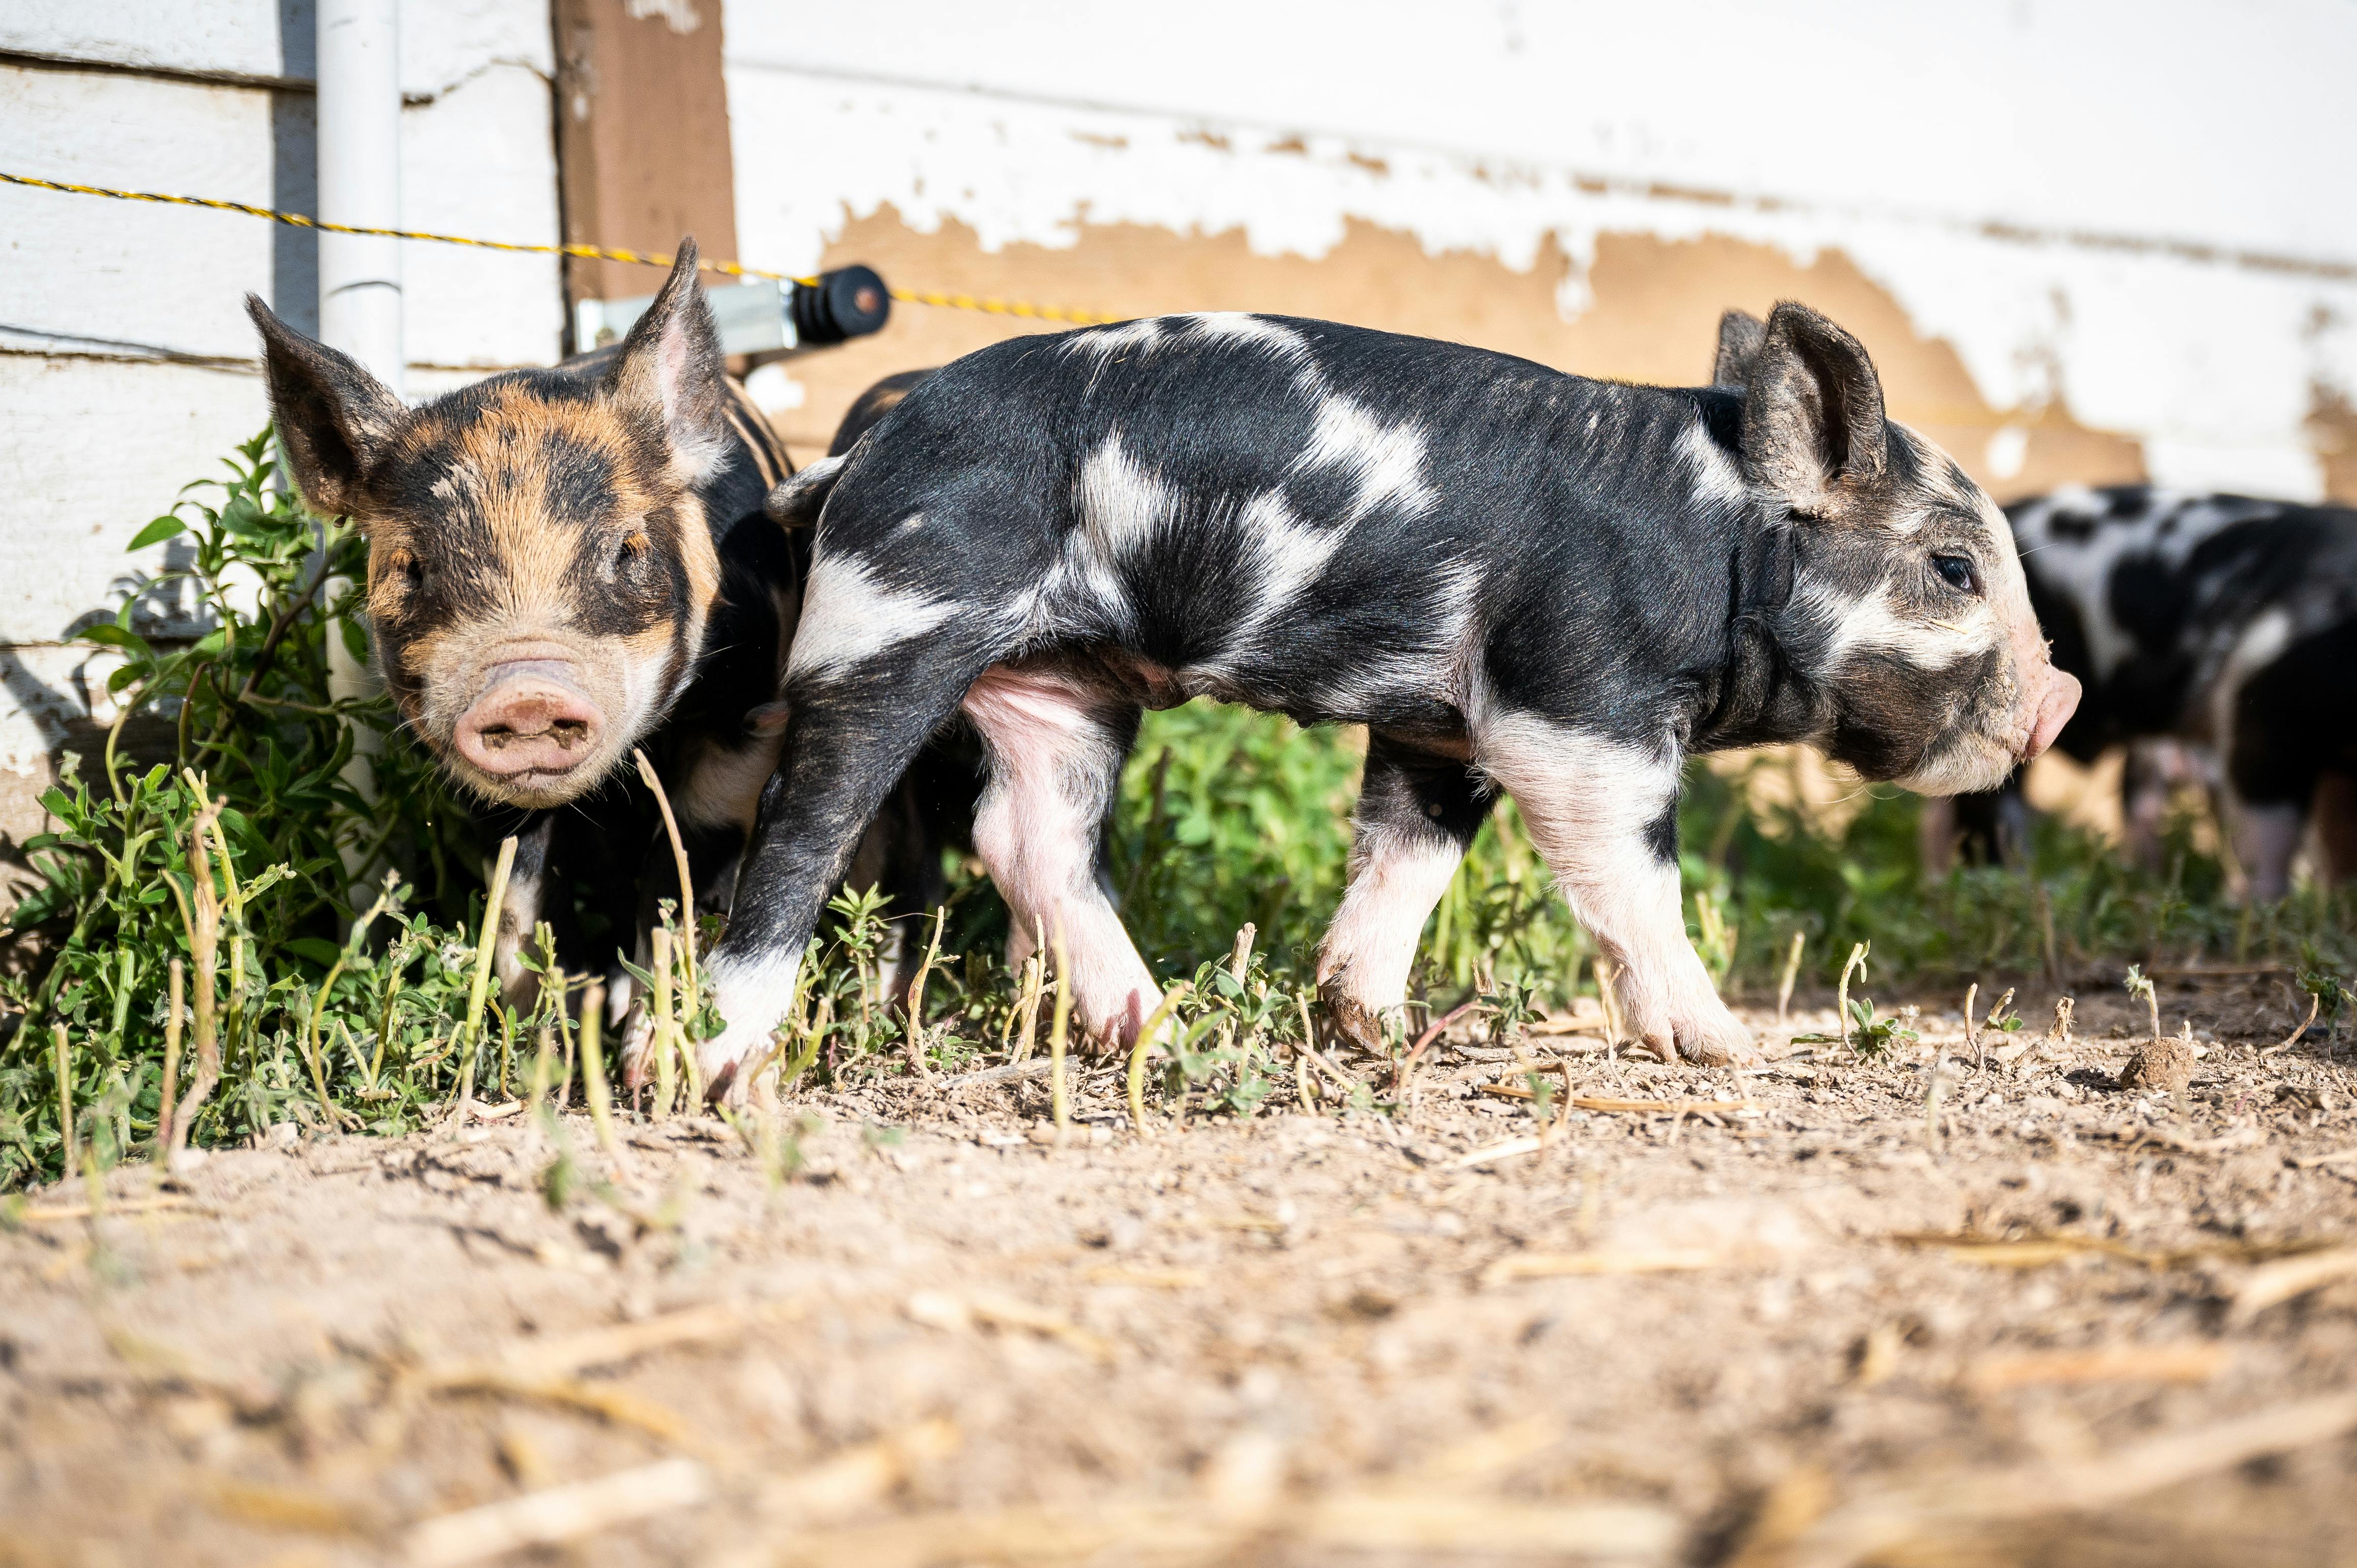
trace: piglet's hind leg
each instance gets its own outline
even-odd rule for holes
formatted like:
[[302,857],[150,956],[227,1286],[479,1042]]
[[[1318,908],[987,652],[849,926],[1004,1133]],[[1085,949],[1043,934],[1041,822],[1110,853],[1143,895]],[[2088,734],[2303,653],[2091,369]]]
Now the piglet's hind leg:
[[1120,770],[1136,729],[1138,712],[1051,672],[1000,667],[987,671],[967,693],[962,709],[983,737],[987,755],[987,780],[976,808],[974,846],[1008,906],[1017,934],[1010,955],[1018,962],[1028,953],[1033,932],[1062,933],[1076,1018],[1090,1037],[1116,1047],[1130,1044],[1160,993],[1123,926],[1104,886],[1101,858],[1102,832],[1117,789]]

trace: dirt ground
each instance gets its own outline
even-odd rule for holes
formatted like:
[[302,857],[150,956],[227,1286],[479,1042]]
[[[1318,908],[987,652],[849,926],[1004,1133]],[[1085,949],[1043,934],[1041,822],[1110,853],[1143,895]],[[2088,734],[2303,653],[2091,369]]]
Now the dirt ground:
[[1984,1069],[1930,997],[1921,1046],[1882,1063],[1787,1041],[1833,1013],[1749,1014],[1777,1061],[1747,1074],[1605,1058],[1584,1036],[1533,1038],[1575,1097],[1540,1146],[1523,1069],[1502,1047],[1439,1047],[1399,1117],[1292,1108],[1135,1134],[1110,1070],[1080,1074],[1070,1135],[1053,1144],[1044,1079],[812,1098],[791,1176],[713,1119],[625,1128],[627,1170],[601,1197],[589,1122],[563,1125],[583,1180],[556,1210],[544,1190],[553,1146],[525,1116],[393,1142],[304,1138],[210,1156],[169,1179],[116,1171],[94,1220],[86,1184],[34,1194],[0,1233],[0,1564],[461,1563],[498,1558],[601,1563],[1371,1563],[2343,1564],[2357,1559],[2357,1074],[2312,1036],[2283,1051],[2287,985],[2267,975],[2166,987],[2162,1017],[2202,1049],[2183,1091],[2115,1088],[2146,1016],[2121,993],[2083,1001],[2069,1044],[2040,1044],[2048,1002]]

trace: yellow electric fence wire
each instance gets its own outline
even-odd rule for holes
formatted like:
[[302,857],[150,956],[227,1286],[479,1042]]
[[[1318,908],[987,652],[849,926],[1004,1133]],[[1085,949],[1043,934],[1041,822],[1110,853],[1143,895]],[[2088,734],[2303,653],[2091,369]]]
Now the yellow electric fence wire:
[[[500,252],[560,255],[668,268],[676,259],[672,255],[582,244],[546,244],[503,242],[426,231],[342,224],[233,200],[96,187],[0,171],[0,182],[59,192],[233,212],[296,227],[338,233],[444,243]],[[888,291],[893,300],[924,306],[1077,325],[1103,325],[1122,318],[1072,309],[958,294],[894,288]],[[815,280],[717,260],[699,260],[699,269],[726,275],[813,284]]]
[[[103,188],[0,171],[0,182],[54,191],[227,211],[317,231],[450,244],[500,252],[561,255],[668,268],[676,259],[672,255],[582,244],[544,244],[503,242],[417,231],[347,225],[233,200]],[[893,300],[935,307],[1082,326],[1112,324],[1124,318],[1071,308],[937,291],[889,288]],[[2034,410],[2008,415],[1989,411],[1957,407],[1910,411],[1915,423],[1953,427],[2035,426],[2044,421]],[[726,275],[813,284],[815,280],[743,265],[730,261],[699,260],[699,269]]]

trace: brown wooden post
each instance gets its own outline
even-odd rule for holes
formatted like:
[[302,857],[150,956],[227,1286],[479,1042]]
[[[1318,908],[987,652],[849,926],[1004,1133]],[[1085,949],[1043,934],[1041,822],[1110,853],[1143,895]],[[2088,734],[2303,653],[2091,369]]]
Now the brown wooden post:
[[[558,154],[565,242],[669,254],[682,235],[693,233],[708,259],[734,259],[737,250],[732,157],[724,79],[720,0],[555,0]],[[569,325],[575,301],[650,294],[662,284],[662,274],[651,267],[567,257],[565,273]],[[576,352],[598,346],[573,344]]]

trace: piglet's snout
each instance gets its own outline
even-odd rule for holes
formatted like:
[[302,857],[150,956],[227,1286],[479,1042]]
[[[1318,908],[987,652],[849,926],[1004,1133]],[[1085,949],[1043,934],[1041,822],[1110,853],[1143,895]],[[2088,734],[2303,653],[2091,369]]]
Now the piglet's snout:
[[538,660],[498,665],[489,671],[481,693],[457,722],[454,743],[461,756],[486,773],[503,778],[527,773],[563,774],[587,758],[596,748],[604,718],[597,706],[571,683],[565,665]]
[[2064,671],[2050,669],[2030,736],[2021,754],[2023,762],[2030,761],[2047,750],[2072,714],[2082,695],[2081,683],[2075,677]]

